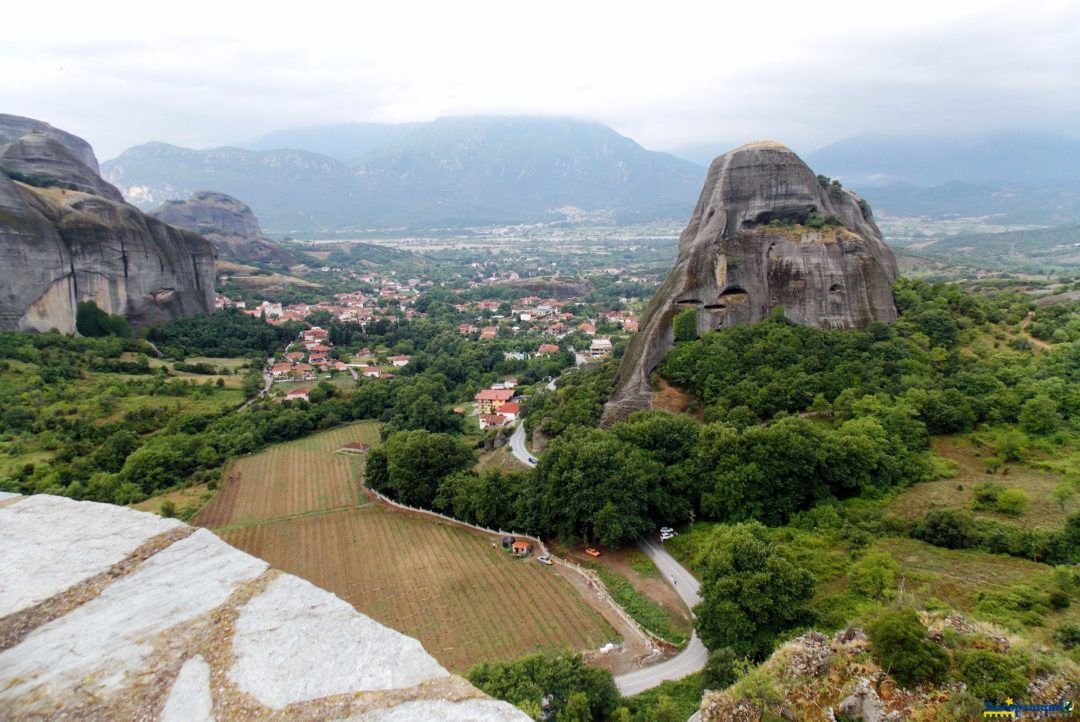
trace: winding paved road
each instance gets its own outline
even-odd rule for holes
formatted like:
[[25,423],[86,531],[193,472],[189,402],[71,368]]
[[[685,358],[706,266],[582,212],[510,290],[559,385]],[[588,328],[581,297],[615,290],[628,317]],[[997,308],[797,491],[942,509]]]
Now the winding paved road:
[[517,460],[530,467],[534,467],[536,463],[526,447],[526,436],[525,432],[524,421],[521,420],[510,439],[511,451]]
[[[704,668],[709,654],[703,643],[699,640],[695,631],[685,649],[678,655],[664,662],[615,677],[616,684],[623,696],[631,696],[656,686],[665,681],[681,679]],[[646,553],[682,599],[691,609],[700,602],[700,583],[660,545],[648,539],[642,539],[637,544]]]
[[[623,696],[633,696],[656,686],[665,681],[681,679],[704,668],[708,657],[708,651],[694,630],[685,649],[676,656],[664,662],[646,667],[615,677],[616,684]],[[692,610],[700,601],[700,582],[658,543],[644,537],[637,544],[653,562],[657,568],[687,606]],[[536,463],[527,448],[524,424],[522,419],[510,439],[511,451],[517,459],[532,468]],[[548,391],[554,391],[556,383],[554,379],[546,386]]]

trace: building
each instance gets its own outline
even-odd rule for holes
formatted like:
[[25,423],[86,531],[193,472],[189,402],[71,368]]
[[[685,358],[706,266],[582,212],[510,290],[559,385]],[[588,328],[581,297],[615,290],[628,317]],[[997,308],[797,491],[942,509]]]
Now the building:
[[512,389],[485,389],[474,395],[474,401],[476,401],[480,414],[492,414],[514,397],[515,393]]
[[389,357],[393,366],[398,367],[403,367],[409,364],[411,357],[408,355],[397,355]]
[[344,445],[339,451],[346,453],[359,454],[365,453],[370,449],[370,445],[362,442],[351,442]]
[[511,402],[502,405],[498,410],[499,415],[506,417],[507,422],[512,422],[516,420],[520,412],[520,407],[518,403]]
[[489,428],[496,428],[504,426],[509,422],[508,418],[501,414],[480,414],[479,421],[480,429],[485,430]]
[[293,401],[298,400],[309,401],[309,396],[308,398],[309,390],[307,389],[295,389],[288,392],[286,396],[286,401]]
[[610,340],[611,339],[601,338],[592,341],[590,346],[589,353],[590,356],[595,359],[602,358],[608,356],[612,353],[612,344]]
[[495,326],[486,326],[482,328],[480,338],[483,340],[491,340],[497,338],[498,332],[498,328]]
[[535,354],[538,357],[546,357],[559,352],[559,347],[554,344],[541,344]]
[[289,377],[293,370],[293,365],[290,363],[280,363],[271,367],[270,372],[271,377],[275,379],[283,379]]

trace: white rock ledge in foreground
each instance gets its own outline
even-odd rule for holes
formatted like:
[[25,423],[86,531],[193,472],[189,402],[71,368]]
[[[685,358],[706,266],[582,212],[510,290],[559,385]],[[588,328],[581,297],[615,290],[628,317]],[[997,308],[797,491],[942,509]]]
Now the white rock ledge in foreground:
[[265,563],[222,542],[210,532],[126,508],[49,496],[0,497],[0,720],[56,718],[93,719],[200,720],[282,719],[528,721],[528,717],[509,704],[489,699],[463,679],[449,674],[413,639],[374,622],[337,597],[298,578],[269,569]]

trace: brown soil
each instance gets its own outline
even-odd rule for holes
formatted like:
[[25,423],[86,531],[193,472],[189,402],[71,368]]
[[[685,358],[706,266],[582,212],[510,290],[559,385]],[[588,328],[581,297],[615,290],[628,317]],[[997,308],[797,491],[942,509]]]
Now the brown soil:
[[[656,377],[659,384],[659,389],[653,393],[652,402],[653,408],[671,413],[679,414],[688,413],[687,409],[698,400],[695,396],[672,385],[662,378]],[[703,420],[703,410],[699,408],[691,414],[699,420]]]

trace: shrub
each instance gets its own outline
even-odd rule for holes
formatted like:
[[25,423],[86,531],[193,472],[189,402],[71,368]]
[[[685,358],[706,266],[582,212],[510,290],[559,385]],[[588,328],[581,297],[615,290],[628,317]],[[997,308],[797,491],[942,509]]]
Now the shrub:
[[916,526],[913,533],[915,537],[933,545],[954,549],[968,548],[973,544],[975,533],[973,521],[970,513],[960,510],[952,510],[930,509]]
[[997,508],[997,501],[999,494],[1006,489],[1002,484],[994,481],[985,481],[975,484],[973,490],[973,498],[972,505],[975,510],[992,510]]
[[903,687],[910,687],[926,682],[939,682],[943,680],[950,667],[948,654],[945,649],[931,642],[927,637],[927,629],[913,609],[906,607],[886,612],[868,626],[871,650],[882,668],[888,670]]
[[703,671],[702,680],[705,689],[716,690],[726,689],[738,679],[739,663],[739,658],[728,646],[710,652],[707,663]]
[[1069,623],[1063,623],[1053,632],[1053,637],[1061,646],[1067,650],[1072,650],[1080,645],[1080,625]]
[[1070,596],[1065,592],[1059,589],[1057,590],[1053,590],[1048,594],[1047,599],[1049,606],[1053,609],[1058,610],[1067,609],[1071,604]]
[[998,494],[996,504],[997,510],[1011,516],[1017,516],[1025,512],[1029,506],[1030,502],[1029,497],[1022,490],[1011,488],[1003,491]]
[[174,518],[177,514],[175,503],[170,500],[166,500],[160,505],[159,512],[160,516],[168,518]]
[[1007,698],[1023,698],[1027,693],[1027,680],[1018,665],[1008,656],[988,650],[975,650],[963,656],[959,664],[959,676],[968,686],[968,690],[977,697],[986,700],[1003,700]]
[[849,570],[849,587],[854,592],[870,598],[880,598],[884,592],[894,586],[899,576],[900,568],[891,556],[884,552],[873,552],[864,556],[853,564]]

